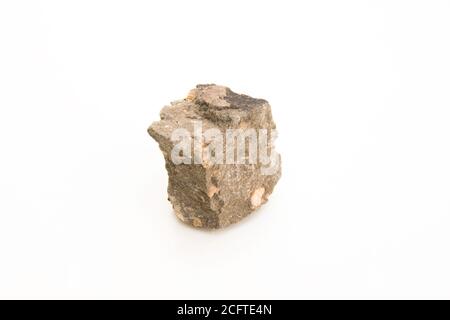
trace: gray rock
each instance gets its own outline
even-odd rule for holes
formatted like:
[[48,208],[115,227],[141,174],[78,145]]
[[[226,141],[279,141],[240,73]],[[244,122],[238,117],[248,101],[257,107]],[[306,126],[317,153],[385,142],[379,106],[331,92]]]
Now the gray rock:
[[[270,139],[275,134],[275,124],[272,118],[271,108],[267,101],[235,93],[225,86],[209,85],[197,85],[184,100],[176,101],[162,109],[160,113],[161,120],[153,123],[147,131],[157,141],[164,156],[169,177],[168,194],[176,215],[182,221],[199,228],[221,228],[237,222],[265,203],[281,175],[280,157],[269,142],[265,150],[263,136],[266,130]],[[240,158],[238,151],[239,146],[243,151]],[[267,154],[272,157],[263,157]]]

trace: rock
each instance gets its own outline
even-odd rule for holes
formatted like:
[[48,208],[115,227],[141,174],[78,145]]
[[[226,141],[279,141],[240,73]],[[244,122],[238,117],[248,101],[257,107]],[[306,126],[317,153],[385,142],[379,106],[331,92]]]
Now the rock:
[[189,92],[188,96],[183,100],[176,101],[162,109],[160,113],[161,120],[153,123],[147,131],[157,141],[164,156],[169,177],[168,190],[168,197],[173,206],[176,216],[184,222],[198,228],[221,228],[237,222],[258,208],[267,201],[281,175],[280,157],[272,145],[275,135],[275,124],[272,118],[271,108],[267,101],[235,93],[226,87],[210,84],[198,86]]

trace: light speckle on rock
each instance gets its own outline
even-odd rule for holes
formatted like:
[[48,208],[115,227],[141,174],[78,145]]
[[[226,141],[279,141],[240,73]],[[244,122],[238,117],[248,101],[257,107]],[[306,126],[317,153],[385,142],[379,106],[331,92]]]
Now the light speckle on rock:
[[201,228],[203,225],[202,220],[200,218],[194,217],[192,219],[192,225],[197,228]]
[[257,188],[253,193],[250,199],[251,205],[251,206],[253,209],[258,207],[262,204],[264,192],[265,192],[265,188],[263,187],[259,187],[261,188]]
[[214,195],[215,194],[219,191],[219,188],[215,187],[217,186],[211,185],[208,188],[208,193],[207,193],[209,198],[212,198]]

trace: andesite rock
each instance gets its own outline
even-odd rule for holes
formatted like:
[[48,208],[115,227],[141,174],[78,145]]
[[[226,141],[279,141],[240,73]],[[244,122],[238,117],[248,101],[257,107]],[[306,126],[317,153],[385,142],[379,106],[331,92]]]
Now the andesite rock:
[[[169,177],[168,188],[168,197],[178,218],[184,222],[198,228],[221,228],[237,222],[258,208],[267,201],[281,175],[280,156],[270,144],[265,152],[272,156],[269,164],[267,157],[263,162],[261,139],[264,128],[269,134],[269,139],[275,135],[275,124],[272,118],[271,107],[266,100],[253,98],[246,95],[234,93],[229,88],[212,84],[196,86],[185,99],[173,102],[161,110],[160,115],[161,120],[153,123],[147,131],[157,141],[164,156]],[[239,138],[227,135],[230,132],[245,132],[242,142],[245,147],[243,157],[244,163],[236,163]],[[253,161],[251,146],[252,130],[256,132],[258,140],[257,161]],[[174,131],[187,132],[183,138],[190,143],[187,148],[176,149],[183,135],[174,138]],[[182,158],[182,163],[173,162],[174,155]],[[207,137],[207,132],[216,134]],[[222,153],[223,161],[218,161]],[[235,149],[229,151],[230,145]]]

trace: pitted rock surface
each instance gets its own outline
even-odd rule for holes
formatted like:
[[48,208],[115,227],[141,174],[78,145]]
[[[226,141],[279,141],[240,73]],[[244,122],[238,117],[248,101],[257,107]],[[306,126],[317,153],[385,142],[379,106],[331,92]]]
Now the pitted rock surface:
[[[226,87],[212,84],[198,86],[189,92],[185,99],[173,102],[161,110],[160,115],[161,120],[153,123],[148,130],[149,134],[157,141],[164,156],[169,177],[168,190],[168,198],[172,205],[177,217],[184,222],[198,228],[221,228],[239,221],[265,203],[272,192],[281,175],[281,167],[280,158],[273,148],[269,147],[268,151],[276,155],[277,163],[270,174],[263,174],[262,167],[268,167],[260,161],[253,163],[229,163],[225,161],[226,148],[225,137],[228,129],[254,130],[265,129],[272,134],[276,127],[272,117],[271,108],[268,102],[263,99],[256,99],[246,95],[235,93]],[[203,139],[199,141],[195,131],[195,125],[201,123],[201,134],[210,129],[223,134],[223,163],[210,163],[210,159],[204,156],[204,149],[210,147],[212,143]],[[174,163],[171,156],[177,142],[173,138],[173,131],[181,128],[186,129],[192,140],[192,152],[189,156],[190,162],[178,164]],[[196,146],[201,149],[196,158],[195,153]],[[249,157],[249,151],[244,155]]]

